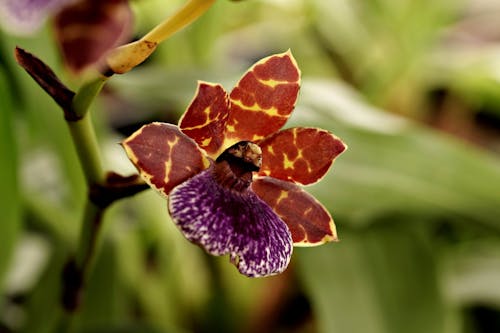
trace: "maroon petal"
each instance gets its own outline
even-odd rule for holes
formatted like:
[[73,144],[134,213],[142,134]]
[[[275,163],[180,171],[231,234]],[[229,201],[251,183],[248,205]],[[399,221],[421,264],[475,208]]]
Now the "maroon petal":
[[199,146],[205,150],[209,157],[216,158],[224,140],[224,132],[229,112],[229,96],[221,85],[204,82],[198,82],[198,87],[194,97],[185,113],[183,115],[179,122],[179,126],[181,131],[196,141]]
[[273,275],[284,271],[288,264],[292,253],[292,242],[291,235],[286,225],[273,211],[269,206],[256,196],[254,192],[250,190],[239,192],[223,187],[215,180],[212,167],[195,176],[173,189],[169,196],[169,211],[174,221],[187,239],[199,245],[212,255],[222,255],[229,254],[231,260],[242,274],[252,277]]
[[79,1],[74,5],[66,7],[55,17],[55,29],[57,38],[59,43],[66,63],[71,70],[78,72],[84,69],[88,66],[98,63],[107,52],[124,42],[128,39],[131,32],[132,24],[132,12],[127,0],[108,0],[104,1],[96,0]]
[[300,84],[300,71],[295,60],[290,51],[284,53],[272,55],[260,60],[245,73],[236,86],[230,93],[231,109],[227,123],[225,148],[238,141],[254,141],[259,140],[279,130],[289,118],[297,100]]
[[304,185],[312,184],[319,181],[326,173],[332,165],[336,157],[342,153],[347,147],[339,138],[325,130],[317,128],[309,128],[297,127],[284,130],[267,137],[258,143],[262,150],[262,157],[263,163],[259,174],[288,181],[292,181]]
[[337,240],[337,234],[334,222],[328,210],[318,201],[311,195],[293,183],[269,177],[260,177],[253,180],[252,187],[253,191],[276,212],[287,225],[293,237],[293,242],[295,246],[313,246],[320,245],[327,242]]
[[194,141],[181,132],[178,127],[170,124],[155,122],[142,127],[122,142],[124,148],[127,155],[131,161],[136,167],[146,182],[165,196],[176,186],[209,166],[209,162],[204,156]]

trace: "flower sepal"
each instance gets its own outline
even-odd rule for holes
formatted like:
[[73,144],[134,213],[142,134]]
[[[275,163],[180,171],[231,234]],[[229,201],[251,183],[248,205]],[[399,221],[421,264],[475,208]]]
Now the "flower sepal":
[[123,141],[122,144],[129,158],[136,167],[143,179],[155,189],[166,197],[174,187],[199,173],[210,165],[210,161],[205,157],[200,149],[195,142],[180,131],[177,126],[165,123],[156,122],[144,126]]

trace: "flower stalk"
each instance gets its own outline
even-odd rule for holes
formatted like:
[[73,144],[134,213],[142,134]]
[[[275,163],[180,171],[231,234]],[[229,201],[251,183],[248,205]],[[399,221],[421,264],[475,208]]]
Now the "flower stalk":
[[106,60],[109,69],[105,74],[109,76],[113,74],[122,74],[127,72],[147,59],[154,51],[159,43],[165,40],[175,33],[191,23],[208,10],[216,0],[190,0],[174,14],[156,26],[139,40],[119,47],[112,51],[108,56]]
[[79,242],[74,257],[70,258],[63,273],[63,291],[62,296],[64,310],[71,311],[78,309],[80,296],[92,266],[101,232],[102,218],[107,207],[114,202],[125,197],[131,196],[147,188],[147,187],[136,175],[128,177],[119,176],[113,173],[105,173],[97,140],[88,108],[101,89],[105,82],[105,78],[100,77],[83,86],[76,94],[64,85],[50,68],[35,56],[17,47],[15,53],[17,61],[28,73],[54,100],[61,107],[72,138],[73,143],[79,159],[88,188],[88,196],[83,215]]
[[161,23],[154,28],[141,39],[146,40],[157,44],[165,40],[175,33],[195,20],[208,10],[216,0],[190,0],[172,16]]

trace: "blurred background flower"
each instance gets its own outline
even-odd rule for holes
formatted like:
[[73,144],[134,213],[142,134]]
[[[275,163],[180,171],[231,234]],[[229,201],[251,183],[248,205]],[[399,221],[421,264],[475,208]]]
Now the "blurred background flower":
[[77,0],[2,0],[0,3],[0,16],[2,19],[0,23],[3,29],[15,35],[32,34],[36,32],[45,22],[48,17],[56,14],[64,7],[69,5]]
[[[102,244],[83,307],[74,324],[77,332],[404,332],[500,332],[500,62],[500,4],[494,0],[375,0],[371,1],[311,0],[255,0],[238,2],[218,1],[203,17],[161,45],[148,61],[125,75],[112,77],[92,110],[108,168],[125,173],[134,171],[117,143],[147,121],[176,122],[189,103],[198,79],[234,86],[242,71],[261,57],[291,49],[301,69],[303,82],[295,113],[287,125],[318,126],[338,134],[350,147],[322,182],[308,188],[335,216],[340,242],[313,249],[297,249],[286,274],[258,280],[243,278],[222,258],[207,257],[185,240],[166,217],[167,206],[152,190],[113,205],[106,218]],[[58,305],[59,271],[75,243],[85,194],[85,184],[63,120],[54,103],[13,63],[12,50],[18,44],[46,61],[71,87],[81,84],[82,78],[66,72],[50,26],[45,25],[32,37],[18,37],[5,30],[0,36],[0,212],[0,276],[1,280],[0,329],[5,331],[52,332],[61,315]],[[133,33],[140,37],[184,1],[143,0],[130,3],[134,17]]]

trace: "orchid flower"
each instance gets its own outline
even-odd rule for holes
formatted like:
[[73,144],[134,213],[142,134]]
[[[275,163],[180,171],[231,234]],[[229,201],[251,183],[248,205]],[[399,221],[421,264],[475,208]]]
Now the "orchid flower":
[[330,168],[335,158],[346,149],[346,145],[332,133],[318,128],[298,127],[280,130],[286,122],[294,108],[300,87],[300,71],[290,51],[262,59],[249,69],[229,95],[220,84],[199,82],[197,92],[178,125],[155,122],[144,126],[123,141],[123,146],[128,156],[146,182],[168,198],[168,208],[171,218],[186,238],[213,255],[228,255],[241,273],[251,277],[274,275],[284,271],[289,263],[294,246],[313,246],[337,240],[335,224],[328,210],[300,186],[318,182]]

